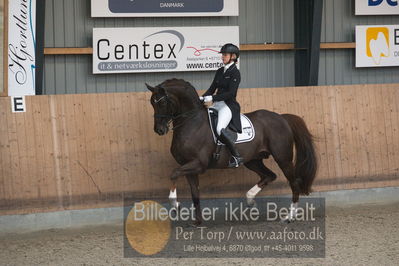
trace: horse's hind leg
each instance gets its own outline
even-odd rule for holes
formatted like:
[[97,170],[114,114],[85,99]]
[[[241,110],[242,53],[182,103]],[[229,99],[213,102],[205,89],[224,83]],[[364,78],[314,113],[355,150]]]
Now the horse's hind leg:
[[294,167],[293,162],[288,160],[284,161],[276,160],[279,166],[288,180],[292,191],[292,203],[290,207],[290,212],[286,219],[288,221],[294,220],[297,214],[298,204],[300,191],[300,187],[296,180],[294,172]]
[[275,180],[277,176],[276,175],[276,174],[266,167],[263,163],[262,159],[256,159],[258,160],[253,160],[248,162],[244,164],[247,168],[255,172],[260,176],[261,180],[252,188],[246,193],[247,203],[250,206],[254,205],[255,201],[254,200],[255,196],[269,183]]
[[262,159],[256,159],[245,163],[245,166],[249,169],[255,172],[259,175],[261,179],[257,184],[260,188],[264,188],[267,184],[275,180],[277,176],[275,176],[277,175],[264,165]]

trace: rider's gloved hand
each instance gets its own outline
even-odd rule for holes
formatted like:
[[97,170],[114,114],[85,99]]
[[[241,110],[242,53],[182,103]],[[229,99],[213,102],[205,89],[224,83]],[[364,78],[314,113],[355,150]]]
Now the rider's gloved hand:
[[213,101],[213,97],[209,95],[210,96],[205,96],[204,98],[204,102],[207,103],[208,102],[212,102]]

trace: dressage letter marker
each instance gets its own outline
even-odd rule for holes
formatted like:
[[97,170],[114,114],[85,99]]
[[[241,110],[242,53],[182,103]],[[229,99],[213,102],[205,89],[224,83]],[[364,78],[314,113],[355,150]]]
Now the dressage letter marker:
[[23,96],[13,96],[12,98],[11,96],[11,101],[12,111],[13,113],[17,113],[26,112],[25,103],[25,97]]

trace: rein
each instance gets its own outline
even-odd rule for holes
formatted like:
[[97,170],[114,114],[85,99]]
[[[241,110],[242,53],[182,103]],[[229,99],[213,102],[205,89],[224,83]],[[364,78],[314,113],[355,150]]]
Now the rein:
[[[179,127],[183,125],[186,121],[188,119],[183,120],[182,122],[175,126],[171,128],[170,127],[171,123],[180,118],[187,117],[185,118],[190,118],[194,116],[198,110],[201,110],[199,108],[195,108],[195,109],[190,110],[181,114],[174,116],[176,115],[170,114],[154,114],[154,117],[160,118],[164,118],[168,119],[167,126],[169,129],[174,130]],[[170,99],[166,96],[164,96],[154,102],[157,103],[164,99],[167,100],[168,104],[171,103]]]

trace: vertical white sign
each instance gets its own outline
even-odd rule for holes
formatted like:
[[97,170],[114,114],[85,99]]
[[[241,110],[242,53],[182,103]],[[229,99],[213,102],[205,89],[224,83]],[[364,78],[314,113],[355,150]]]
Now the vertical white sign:
[[36,10],[36,0],[10,0],[9,3],[8,39],[8,96],[35,95],[35,44]]

